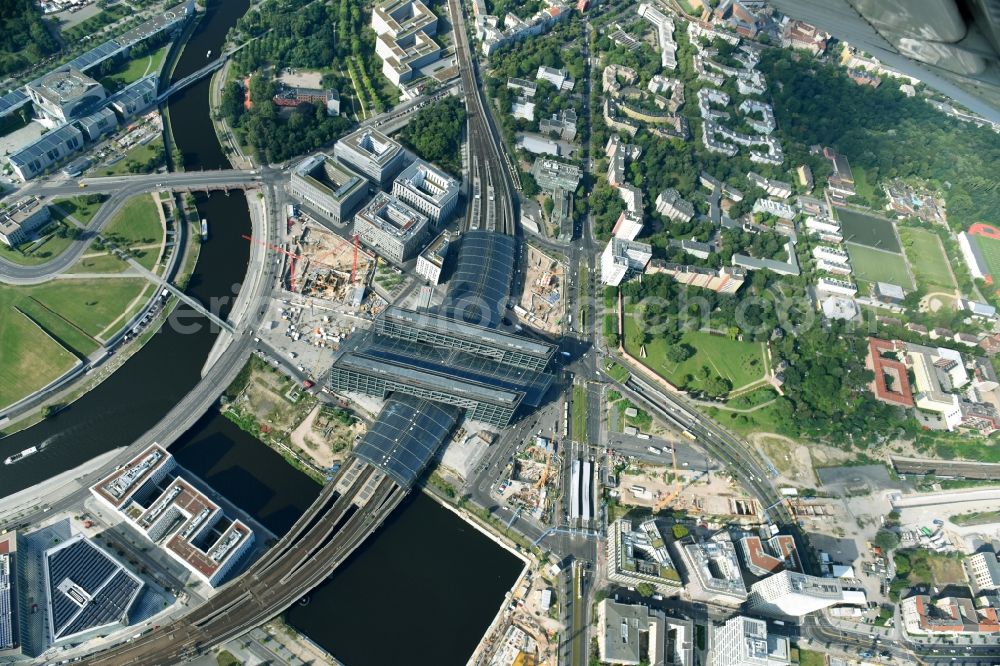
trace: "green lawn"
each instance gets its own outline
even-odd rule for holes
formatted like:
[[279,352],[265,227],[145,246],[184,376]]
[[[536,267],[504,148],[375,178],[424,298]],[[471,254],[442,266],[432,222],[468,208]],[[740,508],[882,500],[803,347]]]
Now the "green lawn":
[[[685,332],[680,343],[689,345],[696,350],[695,354],[681,363],[673,363],[666,358],[667,345],[665,340],[658,338],[647,341],[645,345],[647,356],[643,361],[650,368],[675,385],[687,384],[695,388],[699,388],[699,381],[685,382],[687,376],[697,377],[699,371],[703,366],[709,368],[711,374],[727,378],[736,389],[764,378],[764,362],[761,344],[744,342],[704,332]],[[630,339],[629,331],[638,326],[633,316],[625,316],[625,340]],[[640,358],[639,349],[627,349],[633,357]]]
[[120,273],[126,270],[130,266],[126,262],[116,256],[109,254],[101,254],[103,255],[86,257],[82,259],[76,264],[66,271],[68,273]]
[[[738,434],[746,436],[752,433],[765,432],[779,432],[774,405],[769,405],[750,413],[741,413],[710,407],[702,408],[703,412],[727,428]],[[727,405],[743,408],[738,404],[728,400]]]
[[[141,194],[130,199],[114,218],[102,234],[104,238],[120,247],[127,248],[163,244],[164,232],[157,208],[160,204],[147,194]],[[136,258],[142,266],[150,270],[154,267],[159,253],[156,247],[135,250]]]
[[892,222],[884,218],[877,217],[853,210],[844,208],[836,209],[836,215],[840,222],[845,241],[899,253],[901,249],[895,235]]
[[993,278],[994,286],[1000,281],[1000,240],[977,235],[973,237],[980,249],[988,269],[989,273]]
[[[68,232],[72,229],[62,223],[57,222],[48,225],[35,240],[29,241],[13,249],[4,244],[0,243],[0,257],[17,264],[26,266],[42,264],[51,260],[66,250],[73,241]],[[63,237],[57,234],[60,229],[67,231]]]
[[867,246],[854,243],[846,243],[846,248],[850,256],[855,278],[860,281],[875,282],[886,282],[901,286],[905,289],[912,289],[913,285],[909,277],[904,260],[902,255],[872,248]]
[[0,406],[6,406],[26,396],[48,384],[73,367],[75,360],[74,356],[53,340],[42,333],[29,319],[12,308],[4,307],[0,319],[0,356],[5,360],[0,366]]
[[148,74],[156,73],[167,52],[169,44],[150,54],[133,59],[124,64],[116,71],[105,77],[100,81],[110,90],[115,90],[135,82]]
[[[84,226],[88,225],[91,220],[103,204],[107,199],[107,195],[82,195],[74,197],[54,200],[52,203],[68,215],[71,215]],[[61,219],[62,215],[54,212],[55,215]]]
[[919,284],[926,288],[928,292],[943,290],[949,291],[955,288],[948,266],[948,260],[942,248],[939,238],[933,233],[924,229],[901,227],[899,231],[910,266]]
[[[110,166],[95,167],[95,175],[105,176],[124,175],[139,173],[152,173],[162,164],[162,160],[157,161],[154,166],[150,168],[150,163],[157,155],[163,151],[163,137],[158,137],[145,144],[141,144],[132,148],[122,159]],[[135,170],[131,167],[136,164]]]
[[852,166],[852,170],[855,180],[855,188],[857,196],[862,197],[870,201],[874,200],[875,194],[874,187],[869,182],[866,170],[858,166]]
[[823,653],[799,648],[799,666],[825,666],[826,662],[825,656]]

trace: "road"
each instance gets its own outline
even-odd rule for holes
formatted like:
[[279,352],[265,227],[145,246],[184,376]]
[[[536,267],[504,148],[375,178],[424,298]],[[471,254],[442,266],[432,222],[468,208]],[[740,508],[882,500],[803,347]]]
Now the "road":
[[108,224],[131,197],[161,189],[193,189],[230,187],[234,189],[258,187],[265,182],[272,185],[283,177],[280,172],[269,170],[253,171],[221,170],[219,171],[193,172],[98,178],[64,181],[52,181],[33,183],[19,191],[22,196],[37,195],[49,198],[68,197],[95,193],[110,194],[110,198],[105,202],[91,220],[80,238],[72,241],[68,248],[50,261],[32,266],[23,266],[0,257],[0,282],[13,285],[32,285],[46,282],[74,265],[87,250],[93,238]]

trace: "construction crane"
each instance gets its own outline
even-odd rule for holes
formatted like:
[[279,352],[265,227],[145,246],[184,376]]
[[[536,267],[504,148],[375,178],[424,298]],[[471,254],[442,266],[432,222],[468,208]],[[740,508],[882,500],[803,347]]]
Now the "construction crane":
[[287,256],[290,258],[289,267],[290,282],[291,291],[296,291],[295,272],[296,261],[304,258],[300,255],[296,254],[279,246],[274,245],[258,239],[244,233],[242,237],[247,240]]
[[359,238],[358,234],[354,234],[351,240],[339,239],[335,247],[312,259],[312,262],[330,266],[324,261],[332,254],[341,250],[345,244],[353,243],[353,261],[351,275],[351,285],[356,284],[357,276],[358,259],[359,251]]
[[676,454],[676,446],[672,444],[671,449],[672,462],[675,487],[673,491],[658,500],[654,506],[653,512],[657,513],[661,511],[673,501],[683,491],[683,485],[680,478],[677,465]]
[[541,489],[545,484],[548,478],[549,473],[550,469],[551,457],[551,453],[548,453],[547,455],[545,467],[535,487],[537,491],[537,489]]

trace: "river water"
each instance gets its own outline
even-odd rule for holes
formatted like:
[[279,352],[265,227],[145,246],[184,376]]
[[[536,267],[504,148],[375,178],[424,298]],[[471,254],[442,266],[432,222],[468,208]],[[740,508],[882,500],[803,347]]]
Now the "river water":
[[[288,621],[349,666],[432,663],[447,666],[464,664],[500,606],[521,565],[520,561],[421,493],[414,493],[334,576],[310,595],[308,605],[289,610]],[[0,458],[42,442],[45,449],[17,464],[0,467],[0,498],[80,465],[99,454],[132,441],[151,427],[196,384],[216,336],[207,324],[190,333],[179,325],[202,319],[182,304],[161,331],[106,381],[50,419],[0,441]],[[317,495],[321,487],[289,465],[278,455],[212,409],[170,448],[181,463],[276,534],[284,534]],[[224,317],[248,266],[249,245],[241,236],[250,232],[249,212],[243,195],[218,193],[197,197],[199,212],[209,221],[210,233],[187,291],[206,305],[223,298],[221,312]],[[207,77],[171,99],[169,118],[184,170],[229,168],[209,119],[209,81]],[[180,78],[204,65],[208,51],[219,54],[227,32],[250,6],[247,0],[228,0],[211,4],[177,63],[173,78]]]

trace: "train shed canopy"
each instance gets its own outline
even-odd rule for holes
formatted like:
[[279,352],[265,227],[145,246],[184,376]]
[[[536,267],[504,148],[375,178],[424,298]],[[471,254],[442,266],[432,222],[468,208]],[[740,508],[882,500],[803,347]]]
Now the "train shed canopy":
[[454,272],[450,279],[447,294],[441,310],[442,314],[468,323],[494,328],[499,325],[509,298],[515,263],[516,239],[510,236],[488,231],[474,230],[463,235]]

